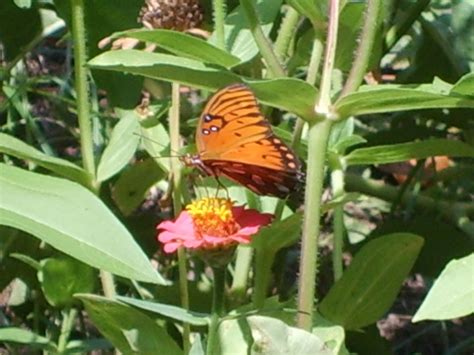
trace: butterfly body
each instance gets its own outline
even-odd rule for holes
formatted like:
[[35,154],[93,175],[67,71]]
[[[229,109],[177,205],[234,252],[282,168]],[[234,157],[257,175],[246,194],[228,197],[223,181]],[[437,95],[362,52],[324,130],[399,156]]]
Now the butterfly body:
[[208,175],[217,177],[224,176],[248,188],[258,194],[275,196],[283,198],[296,189],[303,179],[301,171],[301,164],[296,155],[287,145],[274,135],[269,123],[260,112],[255,96],[249,88],[242,84],[235,84],[219,90],[208,102],[200,118],[196,133],[196,142],[198,154],[185,156],[183,160],[186,165],[195,166]]

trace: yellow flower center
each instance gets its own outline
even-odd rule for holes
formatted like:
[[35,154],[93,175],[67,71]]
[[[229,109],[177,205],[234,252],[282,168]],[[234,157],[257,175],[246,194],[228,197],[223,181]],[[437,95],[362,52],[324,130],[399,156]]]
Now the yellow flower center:
[[232,212],[232,203],[230,199],[218,198],[202,198],[204,199],[197,200],[186,206],[186,209],[191,216],[193,220],[196,231],[199,235],[205,234],[216,237],[226,237],[233,234],[238,231],[239,227],[234,218]]

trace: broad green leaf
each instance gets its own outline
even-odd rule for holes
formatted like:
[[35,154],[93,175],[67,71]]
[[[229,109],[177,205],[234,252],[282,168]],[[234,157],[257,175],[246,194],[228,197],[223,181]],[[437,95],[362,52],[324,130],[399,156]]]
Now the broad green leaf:
[[361,328],[377,321],[387,310],[393,302],[405,278],[414,264],[423,244],[423,239],[416,235],[405,233],[399,233],[384,236],[369,242],[356,254],[350,265],[345,271],[342,277],[330,290],[321,303],[319,310],[324,317],[348,330]]
[[153,159],[146,159],[146,160],[138,162],[123,172],[118,179],[112,189],[112,197],[121,211],[125,215],[129,215],[143,202],[150,187],[157,182],[165,177],[165,173]]
[[167,81],[175,81],[183,84],[206,89],[216,89],[229,84],[240,81],[238,76],[226,70],[204,64],[196,60],[159,53],[153,53],[137,50],[116,50],[103,53],[90,60],[89,64],[92,68],[99,69],[119,71]]
[[[106,52],[90,60],[89,64],[94,68],[127,72],[132,74],[141,75],[156,79],[179,82],[183,84],[214,91],[232,83],[241,82],[240,78],[232,72],[206,65],[195,60],[157,53],[134,50],[118,50]],[[252,89],[261,103],[294,113],[308,120],[314,119],[313,105],[317,92],[315,88],[301,80],[290,78],[282,78],[270,80],[244,80]]]
[[33,348],[38,348],[43,349],[54,352],[56,351],[56,345],[47,338],[36,334],[28,330],[20,328],[12,327],[5,327],[0,329],[0,342],[21,344],[29,346]]
[[112,131],[110,140],[103,153],[100,160],[97,171],[97,180],[101,182],[106,180],[113,176],[126,166],[134,155],[140,140],[139,134],[140,125],[135,110],[119,110],[120,121],[116,125]]
[[335,325],[330,322],[326,320],[317,313],[313,323],[315,325],[310,331],[325,343],[326,348],[330,349],[332,354],[337,355],[350,355],[345,346],[345,332],[343,327]]
[[298,328],[290,327],[280,320],[269,317],[257,316],[252,316],[247,318],[249,325],[251,329],[254,342],[252,346],[252,354],[280,355],[289,354],[333,354],[330,350],[325,347],[323,341],[313,334]]
[[335,109],[339,116],[343,118],[355,115],[370,114],[408,110],[450,108],[474,108],[474,98],[466,96],[452,95],[435,91],[432,85],[379,85],[377,86],[362,86],[357,92],[347,95],[336,102]]
[[232,67],[240,63],[239,58],[199,38],[180,32],[162,29],[155,29],[153,30],[135,30],[117,33],[113,35],[114,38],[119,37],[128,37],[155,44],[160,47],[176,55],[212,64],[216,64],[228,68]]
[[453,157],[474,157],[474,147],[460,141],[447,139],[433,139],[424,141],[387,145],[356,149],[343,158],[347,165],[382,164],[406,161],[412,159],[423,159],[434,156],[446,155]]
[[209,315],[189,311],[179,307],[160,303],[136,299],[127,297],[117,296],[117,300],[138,308],[177,320],[194,325],[201,326],[207,326],[209,323]]
[[43,293],[47,301],[53,306],[61,308],[71,307],[75,300],[72,296],[76,293],[86,293],[93,292],[95,287],[96,274],[92,268],[85,264],[66,256],[45,259],[40,262],[41,267],[38,273],[38,278],[40,282]]
[[78,166],[66,160],[50,156],[47,155],[18,139],[4,133],[0,133],[0,152],[22,159],[28,160],[38,165],[86,186],[89,181],[89,176],[85,170]]
[[309,120],[315,119],[314,104],[318,91],[311,85],[301,80],[292,78],[278,78],[280,79],[263,80],[259,81],[251,80],[244,80],[254,92],[261,103],[287,111],[294,113],[302,118]]
[[358,135],[349,135],[351,136],[344,137],[340,139],[337,143],[335,143],[331,150],[339,154],[344,154],[348,148],[352,147],[355,145],[366,143],[367,141],[366,139]]
[[470,96],[474,96],[474,73],[470,73],[462,77],[452,88],[450,92],[452,94],[456,94]]
[[302,213],[295,213],[290,216],[274,223],[270,226],[262,229],[258,235],[253,238],[250,245],[258,250],[275,253],[282,248],[287,247],[297,242],[299,238],[302,225]]
[[345,193],[340,196],[322,204],[321,208],[321,212],[324,213],[329,211],[340,205],[345,205],[346,203],[355,201],[359,199],[360,195],[360,193],[352,192],[348,192],[350,193]]
[[[239,58],[241,62],[248,62],[257,55],[259,51],[248,25],[246,16],[239,4],[226,18],[224,27],[226,47],[230,49],[231,54]],[[268,36],[273,27],[276,18],[280,11],[282,0],[256,0],[256,9],[260,22],[260,26],[264,34]],[[216,44],[216,35],[214,31],[208,42]]]
[[92,266],[106,270],[121,276],[146,282],[163,283],[163,278],[154,270],[146,256],[123,225],[119,221],[97,197],[84,187],[66,180],[30,172],[1,163],[0,168],[0,187],[2,194],[0,201],[0,224],[19,229],[29,233],[56,248]]
[[78,294],[77,297],[83,302],[87,312],[93,322],[104,336],[120,351],[125,354],[154,354],[158,352],[161,354],[182,354],[182,351],[168,333],[152,319],[143,313],[123,303],[100,296],[87,294]]
[[474,252],[469,255],[461,259],[453,260],[448,264],[434,283],[428,294],[413,318],[412,322],[418,322],[424,320],[443,320],[457,318],[469,315],[474,313],[474,281],[473,277],[474,265]]
[[310,0],[287,0],[286,2],[296,10],[302,15],[307,17],[312,23],[314,27],[319,29],[324,28],[324,24],[326,23],[327,6],[327,1],[317,1],[317,2]]

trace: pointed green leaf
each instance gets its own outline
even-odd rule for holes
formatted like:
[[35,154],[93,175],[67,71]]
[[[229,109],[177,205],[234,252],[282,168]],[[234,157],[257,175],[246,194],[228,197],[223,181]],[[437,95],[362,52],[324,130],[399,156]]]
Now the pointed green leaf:
[[135,110],[119,110],[120,121],[116,125],[112,131],[110,140],[101,157],[97,170],[97,180],[101,182],[106,180],[113,176],[125,167],[134,155],[140,140],[139,134],[140,125]]
[[284,219],[276,222],[275,222],[270,226],[262,229],[259,234],[252,239],[251,246],[259,250],[275,253],[282,248],[287,247],[295,243],[299,240],[302,224],[302,213],[295,213]]
[[94,323],[102,334],[116,347],[124,354],[174,354],[181,355],[182,351],[176,343],[167,332],[152,319],[143,313],[123,303],[100,296],[88,294],[78,294],[77,297],[83,302],[87,312]]
[[219,65],[228,68],[232,67],[240,63],[239,58],[199,38],[180,32],[163,29],[156,29],[152,30],[134,30],[116,33],[112,37],[126,37],[133,38],[150,43],[154,44],[174,54],[187,58],[193,59],[207,63]]
[[4,133],[0,133],[0,152],[16,157],[20,159],[28,160],[38,165],[86,186],[89,181],[89,176],[85,170],[78,166],[66,160],[50,156],[47,155],[18,139]]
[[470,96],[474,96],[474,73],[469,73],[464,76],[455,84],[451,90],[450,94],[456,94]]
[[356,255],[342,277],[330,290],[321,303],[319,310],[324,317],[348,330],[361,328],[377,321],[387,310],[393,302],[405,278],[414,264],[423,244],[423,239],[416,235],[405,233],[397,233],[380,237],[367,243]]
[[36,334],[28,330],[20,328],[10,327],[6,327],[4,328],[0,328],[0,342],[21,344],[31,346],[29,347],[44,349],[52,352],[56,352],[56,345],[47,338]]
[[474,252],[468,256],[457,260],[453,260],[447,265],[433,285],[425,299],[413,318],[413,322],[418,322],[424,320],[443,320],[457,318],[469,315],[474,313],[474,281],[473,277],[474,267]]
[[3,164],[0,164],[0,188],[2,195],[0,202],[0,224],[19,229],[29,233],[56,248],[92,266],[103,269],[124,277],[154,283],[164,283],[163,278],[154,270],[146,256],[126,229],[102,202],[93,194],[82,186],[63,179],[46,176]]
[[208,326],[210,316],[206,314],[196,313],[198,312],[192,312],[179,307],[155,302],[136,299],[127,297],[117,296],[117,300],[128,304],[141,309],[155,313],[177,320],[188,323],[193,325],[204,326]]
[[366,148],[362,148],[356,149],[343,158],[348,165],[381,164],[406,161],[410,159],[423,159],[434,156],[446,155],[453,157],[474,157],[474,147],[460,141],[449,139],[432,139],[424,141],[413,142],[389,145],[385,145]]

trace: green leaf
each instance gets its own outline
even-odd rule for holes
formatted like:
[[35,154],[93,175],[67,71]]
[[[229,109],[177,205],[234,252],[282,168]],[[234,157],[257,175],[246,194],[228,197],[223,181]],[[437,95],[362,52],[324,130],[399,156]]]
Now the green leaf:
[[343,327],[335,325],[330,322],[326,320],[317,313],[313,324],[317,324],[311,329],[311,332],[324,342],[325,347],[331,350],[332,354],[337,355],[349,355],[349,353],[345,347],[345,332]]
[[177,320],[194,325],[201,326],[207,326],[209,322],[210,315],[189,311],[179,307],[155,302],[141,300],[127,297],[117,296],[117,300],[128,304],[141,309],[155,313]]
[[405,233],[398,233],[384,236],[369,242],[358,252],[340,280],[332,287],[321,303],[319,309],[323,316],[333,322],[342,326],[347,330],[356,329],[366,326],[377,321],[387,310],[393,302],[405,278],[414,264],[423,244],[423,239],[416,235]]
[[52,352],[56,352],[56,345],[47,338],[36,334],[28,330],[20,328],[10,327],[6,327],[4,328],[0,328],[0,342],[21,344],[26,345],[33,348],[38,348],[47,350]]
[[111,350],[112,344],[108,340],[101,338],[96,339],[92,338],[93,339],[77,340],[72,340],[68,341],[66,348],[66,353],[90,353],[94,350]]
[[154,354],[159,350],[159,354],[182,354],[182,351],[169,334],[152,319],[143,313],[123,303],[100,296],[87,294],[78,294],[77,297],[83,302],[87,312],[93,322],[104,336],[120,351],[125,354],[137,353],[142,354]]
[[123,225],[119,221],[97,197],[84,187],[63,179],[46,176],[3,164],[0,164],[0,188],[2,195],[0,202],[0,224],[26,231],[54,247],[92,266],[103,269],[124,277],[154,283],[164,283],[163,278],[154,270],[146,256]]
[[[241,82],[240,78],[232,72],[206,65],[195,60],[163,54],[134,50],[118,50],[106,52],[90,60],[89,64],[93,67],[108,70],[115,70],[162,80],[179,82],[183,84],[210,90],[216,90],[233,83]],[[287,78],[269,80],[244,80],[252,89],[261,103],[292,112],[308,120],[315,119],[315,114],[313,108],[314,100],[317,95],[317,90],[309,84],[299,79]]]
[[53,306],[61,308],[71,307],[75,300],[72,296],[76,293],[86,293],[93,292],[95,285],[96,275],[93,269],[87,265],[71,258],[66,256],[60,256],[62,257],[50,258],[42,260],[40,264],[41,268],[38,273],[38,278],[40,282],[43,293],[48,302]]
[[[225,19],[225,23],[224,27],[226,48],[230,48],[230,52],[235,56],[239,58],[241,62],[247,62],[254,58],[259,52],[258,47],[248,26],[247,19],[241,6],[239,4]],[[257,15],[260,21],[260,27],[264,35],[268,36],[273,27],[276,18],[280,11],[282,0],[256,0],[256,7]],[[212,43],[216,44],[216,34],[214,32],[209,40]]]
[[250,246],[263,251],[276,253],[279,250],[294,244],[299,240],[302,224],[302,213],[295,213],[290,216],[282,220],[275,222],[270,226],[262,229],[259,234],[252,239]]
[[78,166],[66,160],[49,156],[32,147],[20,140],[4,133],[0,133],[0,152],[22,159],[28,160],[38,165],[54,172],[58,174],[81,184],[87,186],[90,180],[88,173]]
[[469,255],[459,260],[453,260],[449,263],[436,280],[422,304],[414,316],[412,321],[417,322],[425,320],[443,320],[457,318],[469,315],[474,313],[474,284],[473,280],[474,260],[474,252]]
[[254,340],[252,347],[252,354],[280,355],[289,354],[333,354],[330,350],[325,348],[324,343],[315,335],[301,329],[288,326],[280,320],[269,317],[257,316],[252,316],[247,318]]
[[321,213],[325,213],[333,209],[338,206],[343,205],[344,205],[349,202],[352,202],[358,200],[361,194],[360,193],[352,192],[348,192],[350,193],[345,193],[329,201],[322,204],[321,209]]
[[287,111],[292,112],[304,119],[308,120],[312,120],[316,118],[314,111],[314,103],[318,93],[317,89],[311,85],[301,80],[292,78],[278,78],[280,79],[262,80],[258,81],[254,80],[244,80],[254,92],[261,103]]
[[135,110],[119,110],[120,121],[117,124],[112,131],[110,141],[103,153],[98,166],[97,173],[97,178],[99,182],[105,181],[120,171],[131,159],[134,155],[140,141],[139,132],[140,125]]
[[152,43],[176,55],[212,64],[220,65],[226,68],[230,68],[240,63],[239,58],[199,38],[180,32],[162,29],[157,29],[153,30],[136,30],[121,32],[114,34],[112,38],[121,37],[126,37],[133,38],[150,43]]
[[90,60],[89,64],[92,68],[119,71],[143,76],[156,79],[179,82],[183,84],[206,89],[216,89],[231,83],[240,82],[238,76],[226,70],[207,65],[195,60],[161,53],[152,53],[144,51],[134,50],[115,50],[103,53]]
[[393,85],[363,86],[356,92],[345,96],[336,102],[335,109],[341,118],[357,115],[423,109],[456,108],[474,108],[474,99],[468,96],[450,95],[441,92],[437,92],[431,83],[426,85]]
[[131,214],[145,199],[147,191],[157,182],[165,177],[165,173],[153,159],[146,159],[135,164],[122,173],[115,184],[112,189],[112,196],[117,205],[122,213],[127,216]]
[[343,158],[347,165],[382,164],[406,161],[410,159],[422,159],[434,156],[446,155],[453,157],[474,157],[474,148],[467,144],[460,141],[445,139],[430,139],[430,140],[415,142],[387,145],[356,149]]
[[319,29],[325,27],[322,25],[326,22],[327,6],[327,1],[317,1],[317,2],[310,0],[287,0],[286,2],[302,15],[307,17],[312,23],[314,27]]
[[28,265],[37,271],[39,271],[41,268],[41,264],[30,256],[18,253],[10,253],[9,256],[16,259],[21,261],[27,265]]
[[462,77],[452,88],[450,92],[450,94],[456,94],[470,96],[474,96],[474,73],[469,73]]

